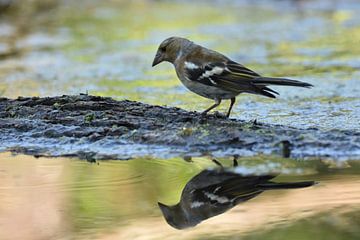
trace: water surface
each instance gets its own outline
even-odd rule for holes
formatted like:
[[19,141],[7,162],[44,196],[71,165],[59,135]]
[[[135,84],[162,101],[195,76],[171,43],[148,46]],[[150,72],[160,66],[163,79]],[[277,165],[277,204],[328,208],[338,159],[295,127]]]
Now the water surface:
[[[101,161],[95,164],[75,159],[56,158],[50,159],[2,153],[0,157],[0,239],[179,239],[290,239],[306,239],[311,236],[317,239],[358,239],[360,235],[360,181],[359,177],[360,167],[357,161],[349,161],[340,166],[330,161],[298,161],[273,157],[239,158],[237,171],[243,173],[266,173],[281,172],[274,180],[275,182],[317,181],[318,184],[309,188],[267,191],[248,201],[240,204],[229,211],[204,221],[195,227],[184,230],[176,230],[167,224],[156,202],[172,205],[178,202],[183,188],[189,180],[204,169],[213,169],[217,166],[208,158],[194,158],[192,163],[179,158],[163,160],[142,158],[130,161]],[[225,167],[233,165],[231,159],[219,159]]]

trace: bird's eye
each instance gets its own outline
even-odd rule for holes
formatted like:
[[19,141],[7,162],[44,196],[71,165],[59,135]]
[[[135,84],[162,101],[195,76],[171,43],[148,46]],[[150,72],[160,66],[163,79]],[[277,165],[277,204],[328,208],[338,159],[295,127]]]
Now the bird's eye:
[[160,51],[165,52],[166,50],[166,46],[161,47],[160,48],[159,47]]

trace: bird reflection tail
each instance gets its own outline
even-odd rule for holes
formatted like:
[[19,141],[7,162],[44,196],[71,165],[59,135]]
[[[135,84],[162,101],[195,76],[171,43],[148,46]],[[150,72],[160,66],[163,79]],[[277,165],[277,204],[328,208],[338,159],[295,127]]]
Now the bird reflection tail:
[[285,189],[289,189],[300,188],[309,187],[317,183],[313,181],[305,181],[301,182],[289,182],[277,183],[271,182],[260,184],[257,186],[263,189],[261,190],[266,190]]

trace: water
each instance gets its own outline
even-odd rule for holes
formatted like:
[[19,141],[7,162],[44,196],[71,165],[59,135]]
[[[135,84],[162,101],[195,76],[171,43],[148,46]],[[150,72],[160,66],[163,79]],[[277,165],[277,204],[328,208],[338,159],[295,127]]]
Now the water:
[[[213,103],[187,91],[177,79],[172,66],[165,63],[151,69],[151,63],[159,43],[167,37],[175,35],[187,37],[198,43],[221,52],[262,74],[269,76],[284,76],[306,81],[315,85],[314,89],[274,88],[282,94],[275,100],[245,94],[238,97],[232,117],[301,128],[314,127],[325,130],[339,130],[360,131],[359,71],[360,35],[360,3],[354,0],[340,1],[260,1],[255,4],[250,1],[200,1],[195,3],[191,1],[82,1],[78,3],[48,0],[14,7],[9,17],[0,17],[0,96],[7,97],[88,93],[122,99],[129,99],[154,104],[175,106],[200,111]],[[341,161],[337,159],[307,160],[282,159],[275,156],[262,156],[240,159],[236,172],[279,172],[276,181],[318,181],[317,185],[302,189],[267,191],[246,202],[240,204],[226,212],[204,221],[195,227],[179,231],[167,224],[156,202],[172,205],[179,201],[182,190],[190,179],[205,169],[217,167],[208,157],[194,158],[192,163],[178,157],[164,160],[149,158],[134,159],[130,161],[103,161],[93,164],[75,159],[61,158],[49,159],[0,153],[0,239],[239,239],[306,239],[315,237],[319,239],[360,239],[360,233],[360,168],[358,160]],[[231,159],[220,159],[224,166],[232,165]],[[225,111],[228,104],[223,104],[218,111]]]
[[[194,158],[192,162],[187,162],[180,158],[166,160],[146,159],[138,159],[130,161],[101,161],[96,164],[74,159],[58,158],[52,159],[40,158],[2,153],[0,157],[1,162],[0,171],[0,239],[189,239],[239,239],[305,239],[315,235],[317,239],[357,239],[360,235],[359,227],[360,199],[360,164],[356,161],[350,161],[340,166],[328,161],[299,161],[279,159],[273,157],[243,158],[238,159],[239,166],[235,168],[237,173],[248,174],[280,173],[273,181],[278,182],[315,181],[319,183],[309,188],[267,191],[246,202],[241,203],[229,211],[204,221],[195,227],[179,231],[167,224],[158,206],[157,201],[171,206],[179,201],[182,190],[189,180],[205,169],[216,169],[216,165],[208,158]],[[232,166],[232,159],[221,159],[222,164],[226,167]]]

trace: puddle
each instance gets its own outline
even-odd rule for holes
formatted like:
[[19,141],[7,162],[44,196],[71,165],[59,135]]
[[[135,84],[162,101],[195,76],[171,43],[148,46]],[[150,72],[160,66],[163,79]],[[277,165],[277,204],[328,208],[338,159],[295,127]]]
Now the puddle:
[[290,237],[304,239],[315,234],[318,239],[327,239],[331,236],[336,239],[359,239],[360,183],[359,179],[360,167],[357,161],[347,161],[340,165],[330,161],[298,161],[273,157],[264,157],[238,158],[238,167],[230,168],[233,164],[232,159],[219,159],[226,171],[247,176],[260,175],[277,175],[272,181],[276,183],[310,181],[315,181],[319,184],[305,188],[265,191],[249,200],[241,202],[229,210],[220,209],[215,215],[185,230],[177,230],[168,224],[158,206],[158,202],[168,205],[173,205],[179,202],[181,194],[185,186],[195,187],[205,183],[193,178],[203,176],[206,171],[213,173],[205,177],[211,182],[219,182],[221,171],[217,165],[208,158],[193,158],[193,162],[187,162],[180,158],[175,158],[164,160],[141,158],[129,161],[102,161],[91,163],[75,159],[61,158],[37,158],[21,155],[14,156],[3,152],[0,156],[0,239],[7,239],[191,239],[210,239],[229,238],[254,239],[284,239]]

